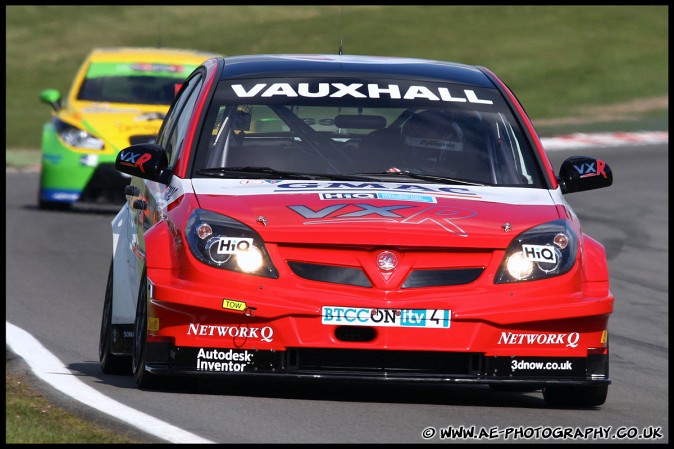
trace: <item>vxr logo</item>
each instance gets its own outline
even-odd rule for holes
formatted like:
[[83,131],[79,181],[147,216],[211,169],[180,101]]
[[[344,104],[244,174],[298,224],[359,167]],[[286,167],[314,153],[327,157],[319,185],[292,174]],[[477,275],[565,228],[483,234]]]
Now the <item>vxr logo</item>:
[[605,162],[601,160],[596,160],[597,165],[595,168],[595,163],[584,163],[580,165],[574,165],[574,169],[578,172],[581,178],[585,177],[601,175],[606,179],[607,176],[604,170],[605,166]]
[[151,159],[152,155],[150,153],[146,153],[140,154],[128,151],[126,152],[120,152],[120,160],[122,164],[130,166],[138,167],[141,172],[145,172],[143,164]]
[[341,204],[331,205],[315,211],[303,205],[287,206],[292,210],[308,220],[303,224],[328,224],[350,222],[395,222],[410,225],[419,225],[423,223],[433,223],[445,230],[458,236],[466,237],[467,233],[453,221],[476,216],[477,212],[469,209],[438,206],[423,207],[407,205],[377,206],[365,203],[356,204]]

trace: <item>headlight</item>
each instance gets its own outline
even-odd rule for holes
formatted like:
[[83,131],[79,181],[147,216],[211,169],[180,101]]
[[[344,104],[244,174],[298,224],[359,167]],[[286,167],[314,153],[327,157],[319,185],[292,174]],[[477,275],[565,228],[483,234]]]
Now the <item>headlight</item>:
[[229,217],[198,208],[191,215],[187,222],[185,231],[189,248],[194,256],[203,263],[217,268],[273,278],[277,278],[278,274],[271,261],[261,237],[253,230],[244,224]]
[[57,119],[55,122],[56,129],[60,138],[68,145],[79,149],[102,150],[104,147],[104,141],[92,135],[86,131],[73,126]]
[[537,226],[524,232],[515,238],[508,248],[495,279],[495,284],[543,279],[560,275],[569,271],[575,262],[578,248],[578,239],[566,220],[556,220],[551,222]]

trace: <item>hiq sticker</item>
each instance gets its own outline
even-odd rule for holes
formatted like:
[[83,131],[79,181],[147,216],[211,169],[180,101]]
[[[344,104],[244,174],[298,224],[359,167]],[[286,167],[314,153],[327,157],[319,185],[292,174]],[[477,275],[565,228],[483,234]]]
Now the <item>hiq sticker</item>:
[[254,239],[250,238],[239,238],[223,237],[218,241],[217,248],[217,253],[220,254],[235,254],[235,253],[248,251],[252,245]]
[[531,261],[549,263],[557,263],[557,256],[556,252],[553,247],[545,245],[537,245],[523,244],[522,249],[524,253],[526,259]]

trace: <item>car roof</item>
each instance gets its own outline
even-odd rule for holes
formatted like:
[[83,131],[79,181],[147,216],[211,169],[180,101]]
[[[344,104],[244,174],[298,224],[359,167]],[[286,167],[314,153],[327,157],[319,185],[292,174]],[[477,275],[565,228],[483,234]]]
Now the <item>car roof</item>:
[[224,66],[220,79],[237,78],[288,76],[316,76],[327,77],[332,75],[343,76],[361,76],[395,78],[464,83],[470,85],[493,88],[494,84],[481,69],[481,67],[452,62],[413,58],[358,55],[304,54],[267,54],[265,55],[246,55],[223,57]]
[[106,62],[139,61],[145,61],[159,63],[165,62],[172,63],[182,63],[199,64],[207,59],[219,56],[218,54],[196,50],[160,47],[102,47],[100,48],[95,48],[89,53],[88,57],[89,61]]

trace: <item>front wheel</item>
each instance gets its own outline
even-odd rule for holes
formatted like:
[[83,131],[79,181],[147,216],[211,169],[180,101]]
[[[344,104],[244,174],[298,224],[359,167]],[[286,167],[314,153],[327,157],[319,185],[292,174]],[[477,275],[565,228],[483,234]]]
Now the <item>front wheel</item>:
[[101,324],[99,343],[99,357],[101,369],[105,374],[131,374],[131,357],[122,355],[116,355],[111,352],[112,338],[112,318],[113,296],[113,265],[114,261],[111,260],[106,289]]
[[132,363],[134,379],[138,387],[142,389],[151,388],[157,385],[156,377],[148,372],[145,368],[147,352],[147,276],[145,271],[142,276],[139,288],[137,307],[134,328],[134,342],[132,350]]
[[553,406],[572,407],[592,407],[599,406],[605,403],[607,397],[608,385],[601,385],[597,386],[584,387],[570,386],[546,386],[543,390],[543,397],[546,403]]

